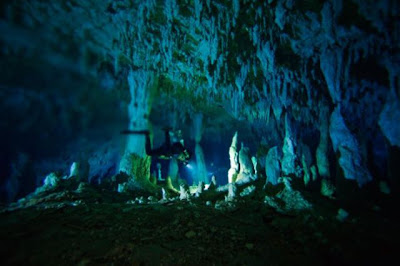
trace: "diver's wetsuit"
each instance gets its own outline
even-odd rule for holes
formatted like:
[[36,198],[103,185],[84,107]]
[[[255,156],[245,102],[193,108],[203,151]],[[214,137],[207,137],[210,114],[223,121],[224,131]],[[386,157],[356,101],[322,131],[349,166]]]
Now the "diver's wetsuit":
[[169,159],[173,157],[181,154],[186,150],[183,145],[179,142],[175,142],[171,144],[169,130],[165,130],[165,142],[162,146],[158,147],[160,148],[152,149],[151,144],[149,133],[148,131],[146,134],[146,145],[145,143],[146,154],[152,156],[156,156],[162,159]]
[[[171,144],[169,130],[165,128],[165,143],[158,148],[152,149],[151,145],[150,136],[150,132],[147,130],[139,131],[125,130],[120,133],[125,134],[143,134],[146,136],[145,145],[146,154],[150,156],[156,156],[162,159],[170,159],[176,156],[179,160],[186,161],[189,156],[184,146],[179,142],[175,142]],[[180,158],[183,154],[184,158]]]

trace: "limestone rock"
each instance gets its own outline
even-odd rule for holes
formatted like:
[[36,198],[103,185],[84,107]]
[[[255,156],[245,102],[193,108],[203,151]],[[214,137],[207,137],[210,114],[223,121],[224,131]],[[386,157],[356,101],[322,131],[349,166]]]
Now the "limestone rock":
[[325,196],[329,198],[333,198],[333,195],[335,191],[335,187],[333,185],[330,181],[330,180],[324,178],[321,182],[321,191],[320,189],[321,195]]
[[316,151],[316,159],[318,172],[321,177],[326,178],[330,177],[329,166],[328,154],[329,132],[329,122],[328,109],[324,106],[321,103],[320,112],[320,116],[319,121],[320,125],[319,127],[320,133],[320,137],[319,144]]
[[196,198],[197,197],[200,197],[204,190],[204,183],[201,181],[200,181],[197,187],[197,189],[195,193]]
[[236,181],[238,181],[246,179],[254,178],[254,168],[249,152],[249,148],[243,146],[243,143],[239,153],[239,159],[240,171],[237,177]]
[[398,98],[393,91],[389,93],[383,109],[380,114],[379,119],[379,125],[382,131],[385,136],[389,141],[391,145],[396,145],[394,146],[400,147],[400,124],[399,120],[400,116],[400,102]]
[[281,155],[280,157],[279,152],[277,145],[269,150],[267,155],[266,158],[266,168],[265,166],[266,172],[266,184],[270,183],[273,185],[277,185],[279,177],[281,173],[280,162]]
[[379,184],[379,188],[382,193],[388,195],[392,192],[391,191],[387,182],[385,181],[380,181]]
[[225,198],[225,201],[234,201],[237,197],[237,187],[235,183],[229,183],[228,186],[228,194]]
[[265,196],[264,203],[270,206],[276,210],[281,213],[294,212],[306,210],[311,209],[312,205],[302,196],[300,192],[291,189],[286,187],[275,196]]
[[213,175],[211,179],[211,183],[209,185],[207,190],[215,190],[217,187],[216,177]]
[[256,187],[253,185],[246,187],[240,194],[241,197],[245,197],[254,195],[256,190]]
[[75,177],[78,181],[88,181],[89,173],[89,166],[88,162],[83,162],[83,161],[81,162],[73,162],[70,168],[70,173],[68,177],[69,178]]
[[161,188],[162,194],[161,192],[162,196],[162,200],[164,201],[168,200],[167,192],[166,192],[165,188]]
[[296,159],[295,148],[294,136],[293,136],[291,127],[290,120],[287,114],[286,113],[285,120],[285,136],[283,145],[282,149],[283,155],[281,163],[282,171],[284,175],[295,174],[296,174],[296,167],[295,163]]
[[336,107],[334,111],[331,116],[330,123],[330,135],[334,151],[340,153],[339,164],[343,171],[345,178],[355,180],[357,181],[360,187],[373,179],[367,168],[365,167],[364,162],[360,154],[358,141],[351,133],[347,127],[342,116],[340,111],[340,107]]
[[180,189],[179,193],[180,193],[179,199],[182,200],[189,200],[190,198],[190,192],[188,186],[186,184],[182,184],[180,185]]
[[125,183],[118,184],[117,192],[121,193],[125,193],[128,192],[129,189],[128,182],[123,182]]
[[168,175],[172,180],[173,184],[177,185],[177,182],[179,170],[178,162],[176,158],[174,156],[172,159],[171,157],[169,164]]
[[314,183],[317,179],[317,169],[315,165],[312,165],[310,169],[311,174],[312,178],[312,180]]
[[81,182],[80,184],[79,182],[78,188],[76,190],[77,193],[81,193],[89,189],[89,184],[85,182]]
[[55,173],[51,173],[45,177],[44,182],[44,186],[49,187],[47,188],[52,188],[57,187],[61,180],[61,177],[59,176]]
[[306,162],[305,156],[303,154],[302,156],[302,161],[303,171],[303,175],[304,185],[307,186],[310,181],[311,177],[311,174]]
[[253,163],[254,172],[257,176],[257,171],[258,163],[257,158],[254,156],[252,156],[251,159],[252,163]]
[[338,221],[343,222],[348,218],[349,214],[347,211],[341,208],[338,211],[336,218]]
[[207,172],[204,155],[203,149],[199,143],[196,143],[195,148],[195,153],[197,169],[196,173],[198,182],[199,181],[202,181],[206,183],[210,182],[208,177]]
[[237,149],[237,140],[238,134],[236,131],[233,137],[231,145],[229,149],[230,167],[229,171],[228,172],[228,182],[231,183],[236,181],[236,177],[239,171],[239,161]]

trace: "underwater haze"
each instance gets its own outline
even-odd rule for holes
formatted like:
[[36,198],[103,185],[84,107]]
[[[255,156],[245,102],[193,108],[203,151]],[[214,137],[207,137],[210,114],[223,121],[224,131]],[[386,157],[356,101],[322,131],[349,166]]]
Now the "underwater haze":
[[370,265],[390,263],[396,258],[400,230],[397,216],[400,186],[400,3],[395,0],[262,0],[32,0],[28,1],[2,0],[0,6],[0,259],[2,265],[226,265]]

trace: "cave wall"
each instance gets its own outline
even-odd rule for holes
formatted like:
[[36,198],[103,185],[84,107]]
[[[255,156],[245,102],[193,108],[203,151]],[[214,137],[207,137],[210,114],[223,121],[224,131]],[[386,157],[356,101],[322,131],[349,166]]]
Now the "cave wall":
[[[388,179],[391,184],[396,184],[393,167],[400,142],[399,105],[399,4],[394,0],[367,1],[317,0],[295,1],[291,0],[245,1],[156,0],[142,1],[72,0],[59,2],[37,1],[2,1],[0,27],[4,34],[0,37],[1,68],[5,70],[0,74],[2,119],[1,126],[8,137],[2,138],[9,152],[24,150],[34,142],[41,147],[55,143],[75,143],[82,128],[100,132],[128,125],[128,111],[131,101],[128,83],[129,72],[150,74],[158,85],[149,118],[153,124],[161,124],[165,121],[177,128],[183,128],[186,139],[191,137],[189,128],[196,113],[203,113],[204,134],[203,139],[220,137],[238,130],[241,138],[255,146],[287,148],[289,142],[294,164],[288,174],[302,175],[301,157],[307,157],[307,165],[317,165],[320,177],[333,179],[340,174],[362,186],[373,179]],[[35,140],[16,148],[14,134],[20,134],[22,139],[33,131]],[[30,154],[40,148],[36,147],[24,152]],[[109,144],[114,148],[119,139]],[[3,184],[7,179],[6,172],[2,178]],[[227,156],[227,151],[221,151],[221,156]],[[63,148],[59,147],[52,154],[56,154]]]

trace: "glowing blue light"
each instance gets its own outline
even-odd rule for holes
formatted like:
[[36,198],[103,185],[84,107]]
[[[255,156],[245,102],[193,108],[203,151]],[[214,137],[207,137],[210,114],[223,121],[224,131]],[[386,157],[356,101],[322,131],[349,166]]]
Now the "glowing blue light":
[[189,162],[186,166],[188,169],[193,170],[193,167]]

